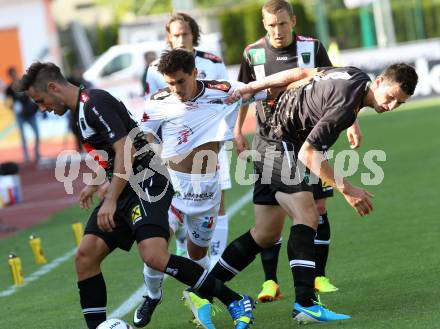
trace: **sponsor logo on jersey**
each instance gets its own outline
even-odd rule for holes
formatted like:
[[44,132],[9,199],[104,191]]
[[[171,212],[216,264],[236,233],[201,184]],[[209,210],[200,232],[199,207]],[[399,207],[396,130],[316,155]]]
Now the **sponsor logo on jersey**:
[[149,115],[145,112],[144,112],[142,117],[141,122],[147,122],[149,119],[150,121],[150,119]]
[[288,60],[288,57],[286,56],[277,56],[276,59],[278,61],[284,61]]
[[213,199],[214,195],[214,192],[195,193],[189,192],[185,192],[183,198],[184,200],[197,201],[202,201],[209,200]]
[[251,49],[250,48],[249,53],[251,60],[251,65],[261,65],[266,63],[266,59],[265,50],[262,48],[258,48],[256,49]]
[[207,75],[205,71],[199,70],[198,73],[197,78],[200,79],[205,79]]
[[179,136],[177,137],[178,141],[178,145],[184,144],[188,143],[188,137],[193,134],[193,131],[189,128],[183,128],[185,129],[181,130],[178,132]]
[[311,53],[309,52],[305,52],[300,54],[302,55],[301,56],[304,64],[309,64],[310,62],[311,57]]

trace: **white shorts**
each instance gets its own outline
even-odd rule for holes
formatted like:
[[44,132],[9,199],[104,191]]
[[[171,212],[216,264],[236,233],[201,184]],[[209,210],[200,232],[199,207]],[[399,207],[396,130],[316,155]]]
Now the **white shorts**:
[[231,185],[230,168],[230,162],[228,156],[228,154],[225,148],[225,145],[222,145],[218,154],[218,166],[219,176],[220,186],[221,190],[226,190],[231,188],[232,184]]
[[216,223],[220,204],[221,194],[218,171],[214,174],[190,174],[178,172],[168,169],[170,174],[171,179],[175,191],[168,214],[170,226],[175,232],[182,223],[185,227],[192,242],[201,247],[209,247]]

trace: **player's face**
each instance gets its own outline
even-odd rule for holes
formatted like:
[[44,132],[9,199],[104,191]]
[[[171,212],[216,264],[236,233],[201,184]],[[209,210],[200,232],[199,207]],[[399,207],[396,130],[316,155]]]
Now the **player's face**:
[[292,42],[293,38],[292,34],[292,30],[296,23],[296,16],[289,16],[289,13],[285,10],[281,10],[274,14],[263,11],[263,23],[266,30],[270,38],[271,45],[275,48],[283,48],[289,46]]
[[395,82],[390,82],[385,80],[381,77],[379,77],[372,83],[376,83],[376,87],[374,91],[374,110],[378,113],[382,113],[394,110],[402,104],[410,97],[402,91],[399,84]]
[[193,48],[193,37],[192,32],[188,23],[181,21],[175,21],[170,24],[169,30],[170,30],[168,35],[169,41],[173,49],[180,48],[186,49],[192,52]]
[[165,81],[173,94],[175,94],[180,101],[185,102],[191,99],[196,96],[197,92],[197,80],[196,82],[197,71],[195,68],[191,74],[186,73],[182,70],[177,71],[177,72],[169,74],[164,74]]
[[58,97],[60,96],[55,95],[51,88],[48,88],[48,91],[40,91],[34,88],[35,87],[30,87],[27,93],[30,98],[38,105],[41,111],[46,112],[53,112],[58,115],[63,115],[68,109],[63,101]]

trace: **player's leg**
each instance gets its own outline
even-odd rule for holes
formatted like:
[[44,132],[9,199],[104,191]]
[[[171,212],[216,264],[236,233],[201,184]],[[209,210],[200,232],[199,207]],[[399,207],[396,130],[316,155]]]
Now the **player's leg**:
[[[92,214],[86,227],[85,234],[78,248],[75,259],[75,266],[78,282],[77,282],[80,298],[80,302],[84,318],[88,326],[86,327],[95,329],[100,323],[106,320],[106,313],[107,295],[105,282],[101,270],[101,263],[105,257],[109,254],[114,247],[109,243],[108,234],[103,233],[100,237],[94,233],[100,231],[96,224],[98,207]],[[106,239],[107,243],[103,240]]]
[[220,207],[217,220],[216,228],[213,236],[211,242],[211,248],[210,253],[212,266],[214,266],[227,246],[228,238],[229,217],[226,211],[225,204],[225,194],[226,190],[230,189],[232,185],[231,181],[230,172],[230,160],[228,156],[226,149],[226,145],[223,145],[220,150],[218,155],[219,171],[219,175],[221,194]]
[[294,280],[295,292],[295,300],[292,317],[296,320],[302,322],[314,321],[321,322],[349,319],[349,316],[332,312],[319,304],[314,291],[315,266],[314,241],[319,216],[311,192],[305,191],[291,194],[280,192],[276,192],[276,197],[279,203],[290,217],[294,219],[294,224],[291,228],[287,249],[290,267],[291,267]]
[[[187,258],[169,254],[167,241],[169,237],[168,220],[168,209],[171,202],[172,190],[159,200],[153,203],[144,200],[140,200],[141,205],[142,219],[134,223],[134,231],[141,257],[146,264],[156,270],[161,271],[173,277],[184,284],[199,290],[204,296],[216,297],[229,308],[236,327],[246,329],[253,318],[252,309],[252,302],[248,296],[241,296],[227,287],[219,280],[198,264]],[[160,182],[162,176],[155,175],[154,181],[151,185],[148,179],[146,184],[150,196],[161,194],[163,186]]]

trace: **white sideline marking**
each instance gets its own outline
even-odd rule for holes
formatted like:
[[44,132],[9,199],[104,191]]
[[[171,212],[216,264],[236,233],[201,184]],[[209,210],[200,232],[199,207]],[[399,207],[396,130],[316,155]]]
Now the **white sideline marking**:
[[[123,317],[134,309],[140,301],[145,291],[145,287],[143,283],[129,298],[109,315],[108,318],[121,318]],[[247,203],[251,201],[253,194],[253,190],[250,190],[244,195],[236,202],[230,207],[228,207],[228,214],[230,219]],[[166,275],[163,280],[165,280],[169,277]]]
[[28,284],[38,279],[42,276],[46,274],[70,258],[75,254],[77,247],[69,251],[62,256],[43,266],[38,270],[33,273],[24,279],[24,284],[16,286],[12,286],[0,292],[0,297],[4,297],[12,295],[20,289],[24,287]]

